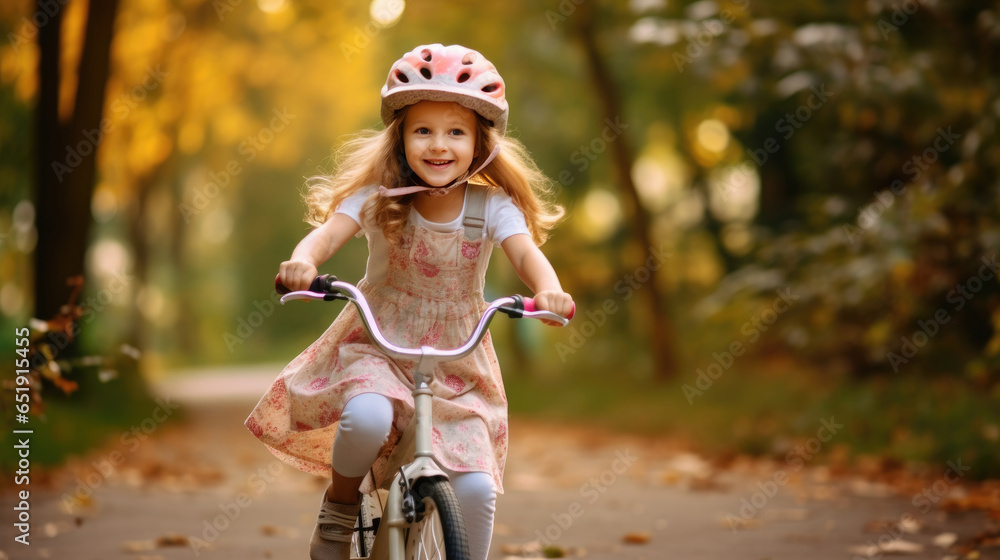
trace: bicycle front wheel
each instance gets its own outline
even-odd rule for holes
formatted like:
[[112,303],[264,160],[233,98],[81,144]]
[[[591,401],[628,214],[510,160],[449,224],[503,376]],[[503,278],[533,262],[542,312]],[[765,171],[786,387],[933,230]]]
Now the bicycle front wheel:
[[416,480],[412,490],[417,506],[418,520],[409,527],[406,532],[405,559],[410,560],[470,560],[469,545],[464,523],[457,497],[448,481],[443,479],[428,478]]

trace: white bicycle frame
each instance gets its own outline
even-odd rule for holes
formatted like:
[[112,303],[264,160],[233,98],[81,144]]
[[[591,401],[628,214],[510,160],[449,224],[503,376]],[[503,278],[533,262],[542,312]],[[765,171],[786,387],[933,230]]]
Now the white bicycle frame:
[[[369,558],[383,560],[401,560],[404,556],[404,529],[414,521],[415,512],[412,497],[403,493],[404,489],[412,488],[414,482],[420,478],[441,477],[447,480],[448,476],[439,468],[432,450],[432,393],[427,382],[438,363],[462,359],[472,353],[482,340],[494,315],[499,311],[515,317],[534,318],[553,321],[565,326],[570,320],[548,311],[521,311],[520,296],[504,297],[491,302],[468,340],[458,348],[444,351],[424,345],[418,349],[405,348],[394,345],[384,337],[362,292],[354,285],[332,278],[324,283],[325,292],[307,291],[289,292],[281,297],[281,303],[298,299],[331,301],[336,299],[349,301],[356,306],[372,342],[387,356],[394,359],[417,360],[414,375],[414,388],[412,392],[415,414],[407,433],[413,429],[415,439],[413,461],[399,469],[391,484],[380,527]],[[404,434],[396,450],[407,454],[398,456],[405,461],[408,457],[406,441],[408,434]]]

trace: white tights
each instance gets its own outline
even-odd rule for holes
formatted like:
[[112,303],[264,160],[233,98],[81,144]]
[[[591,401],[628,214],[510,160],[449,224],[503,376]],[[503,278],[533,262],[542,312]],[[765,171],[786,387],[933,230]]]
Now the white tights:
[[[376,393],[365,393],[353,397],[345,406],[334,442],[332,457],[333,469],[342,476],[350,478],[361,477],[368,473],[379,451],[387,440],[393,421],[393,406],[388,398]],[[493,530],[496,496],[492,476],[485,472],[457,472],[442,468],[448,476],[459,501],[469,538],[471,558],[485,560],[488,554]]]

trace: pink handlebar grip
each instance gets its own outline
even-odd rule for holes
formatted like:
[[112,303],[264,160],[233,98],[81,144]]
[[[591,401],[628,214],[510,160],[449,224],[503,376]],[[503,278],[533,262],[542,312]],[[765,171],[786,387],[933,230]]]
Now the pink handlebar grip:
[[280,274],[276,276],[274,281],[275,287],[275,291],[279,294],[283,295],[291,292],[291,290],[281,283],[280,278]]
[[[534,299],[525,297],[523,300],[524,307],[524,311],[528,312],[532,312],[537,311]],[[570,312],[566,317],[566,319],[572,319],[575,314],[575,302]]]

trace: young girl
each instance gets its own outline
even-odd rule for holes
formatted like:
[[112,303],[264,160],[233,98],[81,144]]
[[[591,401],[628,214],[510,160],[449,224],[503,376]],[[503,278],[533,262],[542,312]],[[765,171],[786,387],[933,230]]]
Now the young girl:
[[[369,256],[365,277],[358,283],[388,340],[400,346],[454,348],[466,341],[486,306],[483,298],[484,276],[493,246],[500,245],[523,282],[533,291],[537,307],[566,316],[574,306],[571,297],[562,290],[553,268],[538,248],[563,211],[547,199],[549,183],[518,142],[504,136],[508,114],[504,82],[493,65],[479,53],[461,46],[421,45],[393,64],[382,92],[383,130],[365,132],[344,145],[335,176],[313,178],[308,193],[308,222],[317,227],[303,239],[279,269],[281,283],[294,290],[307,289],[321,265],[355,235],[368,238]],[[368,342],[355,306],[348,305],[324,334],[284,369],[246,421],[247,428],[281,459],[306,472],[332,477],[309,548],[312,560],[349,559],[349,541],[358,510],[359,489],[367,491],[395,473],[385,472],[387,457],[413,414],[413,363],[391,360]],[[472,557],[486,559],[491,539],[496,492],[500,492],[507,449],[507,402],[494,348],[488,334],[477,350],[464,360],[439,365],[429,385],[433,392],[434,453],[451,480],[466,521]]]

